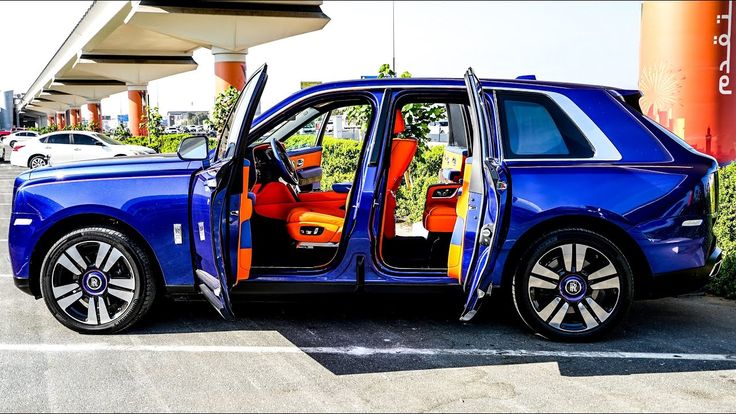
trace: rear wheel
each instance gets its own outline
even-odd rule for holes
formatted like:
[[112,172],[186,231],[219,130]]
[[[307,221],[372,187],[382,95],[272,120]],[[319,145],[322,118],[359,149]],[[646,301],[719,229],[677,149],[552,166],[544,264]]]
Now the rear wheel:
[[631,269],[623,253],[603,235],[584,229],[563,229],[551,233],[536,241],[524,256],[524,260],[515,273],[512,288],[515,307],[522,320],[534,331],[550,339],[576,341],[591,340],[610,332],[625,318],[633,299],[633,277]]
[[74,231],[64,236],[52,246],[44,260],[41,271],[41,283],[42,293],[47,306],[54,316],[66,327],[82,333],[112,333],[121,331],[131,326],[150,310],[156,294],[153,269],[148,255],[134,240],[118,230],[101,227],[89,227]]
[[45,157],[41,155],[34,155],[29,159],[28,164],[29,168],[33,169],[45,166],[47,165],[47,161]]
[[10,148],[13,148],[16,142],[15,140],[11,140],[8,145],[9,145]]

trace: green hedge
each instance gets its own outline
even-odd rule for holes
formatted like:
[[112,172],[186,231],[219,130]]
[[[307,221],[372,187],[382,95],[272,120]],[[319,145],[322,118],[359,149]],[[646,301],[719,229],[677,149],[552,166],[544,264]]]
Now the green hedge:
[[[192,134],[181,133],[183,134],[167,134],[156,137],[140,136],[134,136],[120,139],[124,144],[145,146],[153,149],[161,153],[175,153],[177,150],[181,140],[191,135]],[[209,141],[209,148],[214,148],[217,142],[216,139],[210,138]]]
[[729,298],[736,298],[736,162],[719,169],[719,209],[718,216],[714,230],[719,246],[723,249],[724,257],[721,270],[717,276],[711,281],[708,287],[712,293]]

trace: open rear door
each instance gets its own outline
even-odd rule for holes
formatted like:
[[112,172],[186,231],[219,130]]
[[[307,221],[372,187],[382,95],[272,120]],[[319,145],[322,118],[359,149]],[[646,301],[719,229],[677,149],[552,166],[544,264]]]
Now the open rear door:
[[450,254],[448,261],[448,274],[458,278],[468,296],[460,319],[466,321],[471,319],[476,313],[481,298],[490,293],[491,286],[490,273],[495,260],[501,214],[504,204],[500,196],[506,189],[506,175],[501,161],[496,129],[494,104],[483,90],[480,82],[471,69],[467,70],[465,78],[470,104],[470,114],[473,133],[471,144],[472,157],[467,158],[464,174],[463,191],[458,200],[457,210],[458,216],[452,238]]
[[[247,278],[250,270],[250,216],[252,209],[252,201],[248,193],[248,161],[244,158],[248,135],[267,77],[265,64],[252,75],[244,87],[219,137],[218,147],[211,164],[194,174],[192,183],[191,221],[194,250],[193,254],[196,285],[205,297],[226,320],[234,317],[229,296],[229,289],[239,280]],[[230,222],[236,219],[238,223],[238,244],[230,249]],[[228,265],[230,256],[237,249],[237,264],[235,269]]]

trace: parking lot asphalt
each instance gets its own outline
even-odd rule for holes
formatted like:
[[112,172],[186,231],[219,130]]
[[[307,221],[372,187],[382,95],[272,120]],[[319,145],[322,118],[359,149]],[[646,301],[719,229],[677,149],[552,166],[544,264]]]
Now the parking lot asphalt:
[[458,322],[458,301],[453,296],[336,296],[272,302],[237,301],[237,321],[222,322],[205,302],[160,301],[152,315],[127,333],[109,336],[84,336],[65,329],[51,315],[43,304],[14,288],[6,248],[13,177],[22,170],[0,162],[0,411],[393,411],[736,411],[736,302],[709,296],[695,295],[635,303],[628,321],[609,339],[589,344],[554,343],[534,336],[525,329],[506,302],[497,300],[485,305],[478,317],[468,325]]

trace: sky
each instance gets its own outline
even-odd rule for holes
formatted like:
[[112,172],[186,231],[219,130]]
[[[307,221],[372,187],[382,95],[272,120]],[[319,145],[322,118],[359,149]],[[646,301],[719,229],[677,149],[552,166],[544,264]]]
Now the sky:
[[[416,77],[461,77],[470,65],[481,78],[511,78],[533,73],[538,79],[600,84],[629,88],[637,88],[638,73],[641,2],[366,2],[325,1],[321,9],[332,19],[323,30],[276,41],[251,48],[246,58],[247,72],[251,72],[265,62],[269,65],[269,80],[262,101],[262,108],[267,108],[297,90],[301,81],[327,81],[358,78],[362,75],[375,74],[379,66],[392,60],[392,7],[395,7],[395,44],[397,72],[409,71]],[[4,39],[0,45],[0,90],[12,89],[17,93],[27,90],[88,8],[90,2],[0,2]],[[209,49],[198,49],[194,54],[197,70],[151,82],[148,87],[150,102],[159,106],[162,114],[175,110],[210,110],[214,99],[214,65]],[[123,93],[102,100],[103,115],[127,114],[127,95]]]

